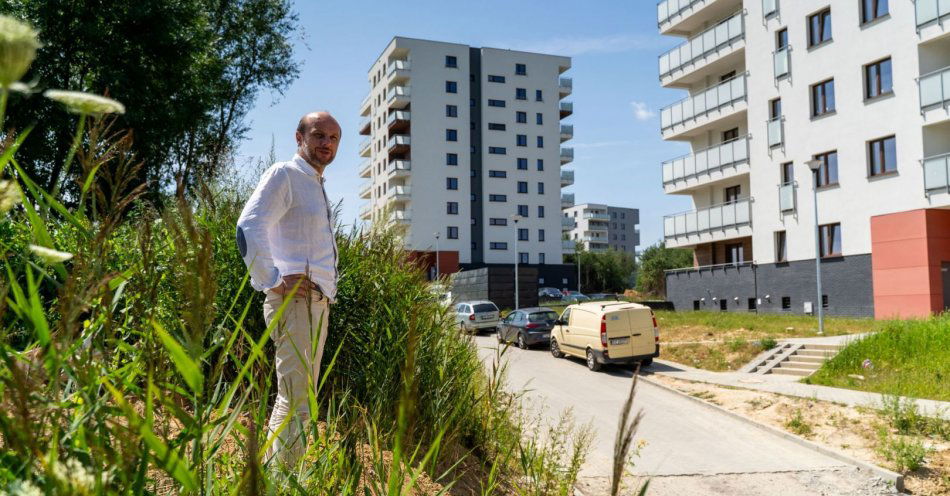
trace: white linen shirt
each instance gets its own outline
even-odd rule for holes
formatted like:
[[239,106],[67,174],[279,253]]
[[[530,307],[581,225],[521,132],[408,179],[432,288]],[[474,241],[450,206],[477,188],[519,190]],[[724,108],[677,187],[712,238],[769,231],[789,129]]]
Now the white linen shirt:
[[284,276],[306,273],[331,303],[335,298],[337,282],[337,248],[333,232],[330,209],[323,183],[324,179],[315,169],[296,154],[291,161],[274,163],[262,176],[259,183],[244,207],[237,224],[237,242],[241,255],[251,274],[251,284],[256,290],[263,291],[279,286]]

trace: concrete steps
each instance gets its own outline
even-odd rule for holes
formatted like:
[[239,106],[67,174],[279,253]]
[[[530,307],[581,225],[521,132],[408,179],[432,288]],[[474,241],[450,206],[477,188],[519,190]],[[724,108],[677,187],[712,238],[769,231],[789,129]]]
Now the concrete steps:
[[843,346],[834,344],[785,343],[781,344],[769,352],[759,356],[742,370],[747,373],[789,375],[803,377],[809,376],[819,369],[823,363],[837,354]]

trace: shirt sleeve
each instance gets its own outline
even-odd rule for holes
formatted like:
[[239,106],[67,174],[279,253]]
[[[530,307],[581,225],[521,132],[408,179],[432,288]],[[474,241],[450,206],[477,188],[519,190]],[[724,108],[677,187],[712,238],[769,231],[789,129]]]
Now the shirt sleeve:
[[281,277],[273,259],[270,233],[276,223],[289,209],[291,198],[290,185],[285,171],[277,167],[272,167],[263,176],[245,206],[237,223],[237,244],[241,255],[251,275],[251,283],[254,288],[263,291],[281,285]]

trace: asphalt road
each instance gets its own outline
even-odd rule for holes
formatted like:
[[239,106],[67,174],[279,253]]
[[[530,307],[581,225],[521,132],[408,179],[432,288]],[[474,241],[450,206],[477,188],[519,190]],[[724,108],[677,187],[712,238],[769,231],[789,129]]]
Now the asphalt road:
[[[846,464],[712,410],[665,389],[640,381],[633,409],[642,409],[644,416],[636,437],[647,442],[635,462],[634,475],[651,478],[650,494],[811,495],[876,495],[893,493],[881,490],[880,482]],[[502,355],[508,366],[508,386],[510,391],[524,391],[525,402],[531,410],[544,412],[544,418],[556,421],[560,412],[570,409],[579,424],[588,423],[595,429],[593,445],[581,474],[589,489],[587,494],[602,494],[611,469],[614,443],[620,412],[631,385],[632,371],[609,367],[599,373],[590,372],[581,359],[554,359],[546,349],[520,350],[512,346]],[[497,344],[494,333],[474,337],[481,356],[488,366],[495,359]]]

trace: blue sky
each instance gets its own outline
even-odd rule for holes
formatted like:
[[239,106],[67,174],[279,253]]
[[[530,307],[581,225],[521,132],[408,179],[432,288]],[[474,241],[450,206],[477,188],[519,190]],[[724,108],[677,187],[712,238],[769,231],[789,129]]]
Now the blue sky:
[[572,69],[564,75],[573,78],[574,115],[564,122],[574,124],[574,139],[564,144],[575,148],[575,184],[563,191],[575,193],[577,203],[595,202],[641,209],[641,249],[662,238],[662,216],[691,208],[688,198],[662,194],[660,162],[688,152],[686,144],[664,142],[659,135],[658,109],[683,97],[682,92],[660,88],[657,77],[658,54],[678,44],[677,38],[659,36],[656,23],[656,8],[654,0],[597,0],[590,2],[556,0],[456,2],[443,0],[318,2],[301,0],[294,3],[303,29],[296,41],[296,58],[301,61],[301,75],[283,95],[262,94],[248,117],[251,132],[239,151],[240,158],[266,157],[273,145],[279,159],[289,158],[296,150],[293,135],[298,117],[307,110],[326,108],[340,120],[344,133],[337,159],[327,170],[327,189],[332,201],[343,200],[342,219],[347,223],[357,222],[360,203],[357,193],[362,180],[357,176],[359,105],[369,89],[365,77],[370,66],[394,35],[483,46],[572,56]]

